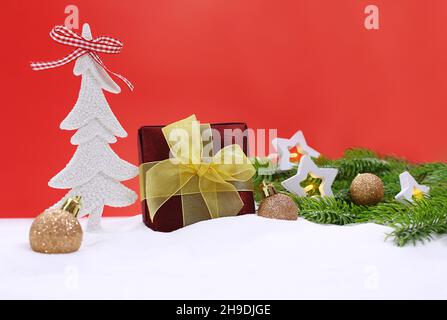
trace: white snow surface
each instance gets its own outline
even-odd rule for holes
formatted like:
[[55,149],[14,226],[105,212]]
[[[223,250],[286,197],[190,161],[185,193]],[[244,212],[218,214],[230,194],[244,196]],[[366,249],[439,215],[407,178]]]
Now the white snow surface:
[[[384,238],[389,228],[373,224],[365,224],[340,227],[313,224],[301,218],[296,221],[283,221],[261,218],[255,215],[221,218],[198,223],[171,233],[155,232],[144,226],[139,215],[132,217],[103,219],[104,232],[96,233],[85,233],[82,247],[79,252],[63,255],[46,255],[33,252],[28,245],[28,234],[32,219],[0,219],[0,299],[26,298],[33,299],[279,299],[447,299],[447,237],[442,237],[426,244],[400,248]],[[85,228],[85,218],[80,221]]]

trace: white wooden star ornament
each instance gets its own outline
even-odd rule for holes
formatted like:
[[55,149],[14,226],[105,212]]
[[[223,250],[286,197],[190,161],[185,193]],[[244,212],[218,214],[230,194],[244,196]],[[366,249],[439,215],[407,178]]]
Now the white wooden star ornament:
[[308,155],[311,157],[316,158],[320,156],[320,153],[307,145],[307,143],[302,131],[297,131],[290,139],[280,138],[276,138],[272,140],[272,144],[278,153],[278,167],[279,171],[284,171],[291,170],[295,166],[290,160],[291,155],[290,153],[290,149],[296,147],[298,152],[303,155]]
[[322,181],[318,188],[321,196],[334,196],[331,188],[334,181],[338,173],[338,169],[332,168],[320,168],[314,163],[309,155],[306,155],[302,157],[300,162],[298,166],[297,173],[292,177],[282,182],[282,186],[290,192],[296,195],[301,196],[307,196],[307,187],[302,187],[301,183],[307,179],[308,175],[311,175],[312,177],[321,179]]
[[429,193],[430,188],[427,186],[418,184],[412,175],[407,171],[404,172],[399,175],[401,190],[395,197],[396,200],[404,203],[409,202],[413,202],[415,197],[417,199],[421,199]]

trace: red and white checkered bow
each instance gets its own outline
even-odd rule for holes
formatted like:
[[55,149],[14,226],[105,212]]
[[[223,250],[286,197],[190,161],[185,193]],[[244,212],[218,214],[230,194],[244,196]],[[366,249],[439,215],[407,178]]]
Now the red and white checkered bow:
[[119,40],[105,36],[101,36],[92,40],[88,40],[63,26],[55,26],[50,33],[50,37],[55,41],[59,43],[78,48],[62,59],[46,62],[37,62],[31,63],[31,68],[36,71],[60,67],[86,54],[88,54],[103,68],[110,73],[121,79],[129,88],[132,92],[134,88],[130,81],[120,75],[109,70],[98,56],[98,53],[119,54],[123,46],[123,44]]

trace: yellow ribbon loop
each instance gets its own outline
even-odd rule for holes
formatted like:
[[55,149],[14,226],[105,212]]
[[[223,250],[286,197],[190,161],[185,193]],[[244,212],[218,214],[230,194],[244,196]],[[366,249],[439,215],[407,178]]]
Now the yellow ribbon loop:
[[[184,226],[210,217],[215,218],[225,216],[233,216],[238,214],[244,204],[239,195],[238,191],[250,191],[251,178],[256,171],[238,144],[225,147],[212,157],[202,157],[203,143],[200,132],[204,125],[200,125],[194,115],[188,118],[163,128],[163,132],[171,150],[172,158],[161,161],[150,167],[145,173],[145,196],[152,221],[158,210],[173,196],[181,196],[182,203]],[[237,186],[242,183],[243,187]]]

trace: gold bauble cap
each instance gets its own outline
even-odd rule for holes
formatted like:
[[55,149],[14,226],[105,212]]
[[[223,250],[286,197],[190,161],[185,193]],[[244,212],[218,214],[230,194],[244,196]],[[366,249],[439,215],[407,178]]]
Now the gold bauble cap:
[[81,203],[81,196],[75,196],[75,197],[67,199],[62,206],[61,209],[70,213],[75,217],[77,217],[81,208],[82,204]]
[[263,182],[263,186],[262,189],[264,198],[266,198],[272,196],[277,193],[272,183],[267,184],[266,182]]

